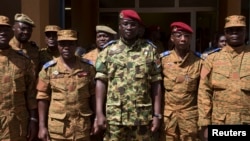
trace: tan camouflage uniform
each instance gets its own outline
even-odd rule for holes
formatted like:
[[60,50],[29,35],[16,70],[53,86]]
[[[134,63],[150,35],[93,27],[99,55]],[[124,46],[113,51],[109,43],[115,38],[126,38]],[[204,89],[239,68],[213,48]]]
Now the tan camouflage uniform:
[[92,62],[94,66],[98,55],[100,51],[100,49],[96,47],[96,48],[85,54],[84,54],[83,58],[87,59],[92,61]]
[[36,74],[38,74],[39,62],[39,48],[36,44],[36,43],[32,41],[28,41],[30,42],[23,44],[25,43],[21,43],[14,37],[13,37],[10,42],[11,43],[9,43],[13,50],[17,51],[18,52],[23,52],[27,59],[28,57],[32,62],[33,66],[36,71]]
[[26,141],[27,129],[28,125],[29,115],[27,109],[36,109],[37,107],[35,85],[36,82],[35,77],[35,73],[32,69],[32,65],[29,59],[28,59],[11,49],[5,50],[0,50],[0,89],[1,87],[0,94],[0,140],[11,141]]
[[[89,141],[90,133],[90,128],[91,124],[90,121],[90,117],[93,113],[90,107],[90,96],[94,94],[94,79],[95,71],[93,66],[88,64],[84,62],[79,58],[77,58],[77,64],[74,70],[71,72],[67,70],[60,58],[57,58],[53,60],[56,63],[47,68],[43,68],[39,75],[39,81],[37,87],[38,91],[37,98],[38,99],[50,100],[49,116],[48,123],[48,128],[50,136],[52,140],[80,140]],[[51,95],[45,92],[51,89]]]
[[[150,83],[157,81],[162,80],[161,74],[161,70],[158,65],[160,65],[158,56],[155,49],[149,43],[144,40],[138,39],[133,45],[129,46],[125,44],[120,40],[116,41],[118,42],[105,48],[99,55],[96,62],[96,72],[97,70],[96,78],[100,79],[108,83],[107,93],[106,112],[106,117],[108,122],[108,126],[106,135],[104,140],[115,140],[123,138],[124,140],[143,140],[148,141],[150,134],[150,130],[148,126],[152,118],[153,110],[152,112],[153,106],[152,105]],[[130,131],[130,137],[125,137],[123,131]],[[114,136],[110,136],[111,132]]]
[[[167,140],[168,141],[175,141],[179,140],[184,141],[192,141],[196,140],[198,128],[197,123],[198,118],[197,103],[197,95],[199,79],[201,67],[201,62],[200,58],[195,55],[192,51],[189,51],[183,60],[180,59],[174,50],[172,50],[169,55],[163,56],[161,59],[163,69],[164,81],[165,95],[164,118],[164,134],[162,134],[161,141]],[[178,139],[177,130],[179,131],[178,134],[180,134],[180,139]]]
[[199,91],[198,99],[199,113],[199,122],[198,122],[200,126],[206,126],[210,124],[250,124],[250,74],[249,67],[250,61],[250,48],[246,46],[243,46],[232,49],[230,46],[226,46],[219,52],[214,53],[208,56],[205,61],[201,73],[201,77]]

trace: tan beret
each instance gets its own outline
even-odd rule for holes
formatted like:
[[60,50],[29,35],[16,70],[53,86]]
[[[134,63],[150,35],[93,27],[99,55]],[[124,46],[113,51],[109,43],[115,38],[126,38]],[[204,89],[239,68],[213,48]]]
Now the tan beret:
[[22,14],[18,13],[17,13],[14,18],[16,22],[23,22],[29,24],[34,27],[35,25],[34,21],[30,19],[27,15],[20,13]]
[[245,27],[246,26],[245,17],[246,16],[238,15],[232,15],[225,18],[225,24],[224,28],[235,27]]
[[115,34],[114,35],[118,33],[111,28],[107,26],[103,25],[97,25],[96,28],[96,32],[100,32],[101,31],[106,32],[111,34]]
[[58,26],[56,25],[48,25],[45,27],[45,31],[43,32],[48,32],[52,31],[57,32],[62,29]]
[[77,40],[77,32],[73,30],[60,30],[57,32],[58,40],[57,38],[58,41],[67,40],[74,40],[72,41]]
[[4,25],[11,26],[9,23],[9,18],[5,16],[1,15],[0,16],[0,25]]

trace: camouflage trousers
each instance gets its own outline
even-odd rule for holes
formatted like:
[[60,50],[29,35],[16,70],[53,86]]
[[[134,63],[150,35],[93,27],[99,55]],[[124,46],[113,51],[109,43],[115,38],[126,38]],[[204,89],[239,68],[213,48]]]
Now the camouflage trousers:
[[114,125],[108,125],[108,127],[107,127],[104,139],[104,141],[153,141],[153,135],[148,125],[138,126],[132,126]]
[[199,141],[199,138],[197,120],[199,118],[194,118],[186,119],[180,118],[174,115],[170,117],[164,117],[164,124],[160,130],[160,141]]

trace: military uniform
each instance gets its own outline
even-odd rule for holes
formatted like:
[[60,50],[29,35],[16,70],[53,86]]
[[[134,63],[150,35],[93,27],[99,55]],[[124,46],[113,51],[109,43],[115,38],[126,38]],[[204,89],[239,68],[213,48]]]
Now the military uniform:
[[[36,82],[35,77],[35,73],[32,67],[30,60],[19,54],[10,48],[2,51],[0,48],[0,88],[1,86],[0,95],[0,140],[22,141],[26,141],[27,130],[29,118],[29,114],[27,108],[30,110],[38,108],[37,107],[35,85]],[[0,21],[0,25],[2,25],[1,20]],[[0,19],[2,19],[2,16],[0,16]]]
[[83,55],[83,58],[90,60],[91,60],[91,61],[93,64],[94,66],[98,55],[100,51],[100,49],[98,48],[96,48],[87,53]]
[[[157,81],[162,80],[161,73],[161,69],[159,68],[157,60],[158,60],[156,50],[149,43],[144,40],[139,39],[131,46],[127,46],[124,42],[120,40],[116,43],[111,45],[107,47],[100,53],[98,58],[96,62],[96,72],[97,70],[96,78],[104,81],[108,83],[108,87],[106,107],[106,115],[109,126],[107,130],[110,131],[109,127],[114,129],[111,131],[118,131],[114,128],[117,128],[121,125],[120,131],[124,130],[126,131],[130,130],[136,126],[142,126],[142,135],[146,135],[150,136],[149,131],[141,125],[148,125],[152,118],[153,109],[152,104],[150,87],[150,83]],[[140,135],[131,134],[131,140],[140,137]],[[112,138],[107,134],[105,138],[108,140],[112,140]],[[122,125],[128,126],[126,128],[122,128]],[[120,135],[122,139],[123,135]]]
[[[238,47],[234,47],[227,45],[221,49],[221,51],[212,54],[207,57],[202,68],[198,99],[199,116],[199,120],[198,122],[199,126],[206,126],[212,124],[250,124],[250,84],[249,86],[250,80],[249,68],[250,60],[250,48],[244,44]],[[243,16],[228,16],[226,20],[225,28],[234,27],[245,27],[246,25]]]
[[[76,141],[80,140],[89,141],[90,135],[90,130],[91,126],[90,117],[93,113],[90,107],[90,98],[94,93],[94,82],[95,70],[93,66],[89,64],[88,60],[77,57],[76,60],[75,68],[71,71],[68,70],[63,62],[60,56],[46,63],[43,68],[39,74],[39,80],[37,86],[38,93],[37,95],[37,99],[50,101],[48,125],[49,135],[52,140],[72,140]],[[57,33],[63,34],[63,36],[57,39],[66,40],[72,36],[68,31],[72,30],[62,30]],[[48,93],[49,90],[52,93]]]
[[[13,50],[17,51],[19,53],[24,55],[25,57],[30,59],[34,65],[33,66],[36,71],[36,73],[38,73],[39,59],[39,48],[34,41],[30,41],[26,43],[22,43],[17,40],[16,37],[13,37],[9,43]],[[27,16],[23,14],[16,14],[15,17],[15,21],[18,22],[22,22],[27,23],[33,27],[34,26],[34,22]]]

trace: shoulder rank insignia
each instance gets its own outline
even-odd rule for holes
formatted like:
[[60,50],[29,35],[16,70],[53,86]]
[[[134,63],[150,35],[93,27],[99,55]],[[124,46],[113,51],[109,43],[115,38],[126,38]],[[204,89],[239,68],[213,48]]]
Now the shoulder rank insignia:
[[43,65],[43,69],[46,69],[51,66],[57,63],[56,62],[55,60],[51,60],[47,62]]
[[145,41],[150,44],[153,48],[157,48],[158,47],[151,42],[153,41],[147,40]]
[[81,62],[88,63],[86,64],[94,65],[94,63],[90,60],[83,58],[81,58]]
[[102,46],[101,48],[103,49],[110,45],[111,45],[117,42],[117,40],[112,40]]
[[201,53],[201,58],[204,59],[206,59],[207,56],[213,53],[218,52],[222,49],[220,48],[215,48],[215,49],[208,51],[202,54]]
[[165,56],[167,56],[172,53],[170,51],[166,51],[164,52],[159,55],[160,57],[161,58]]
[[197,57],[202,58],[201,56],[203,55],[199,52],[194,52],[194,53]]
[[30,59],[30,57],[21,50],[17,50],[16,52],[21,55],[28,59]]

